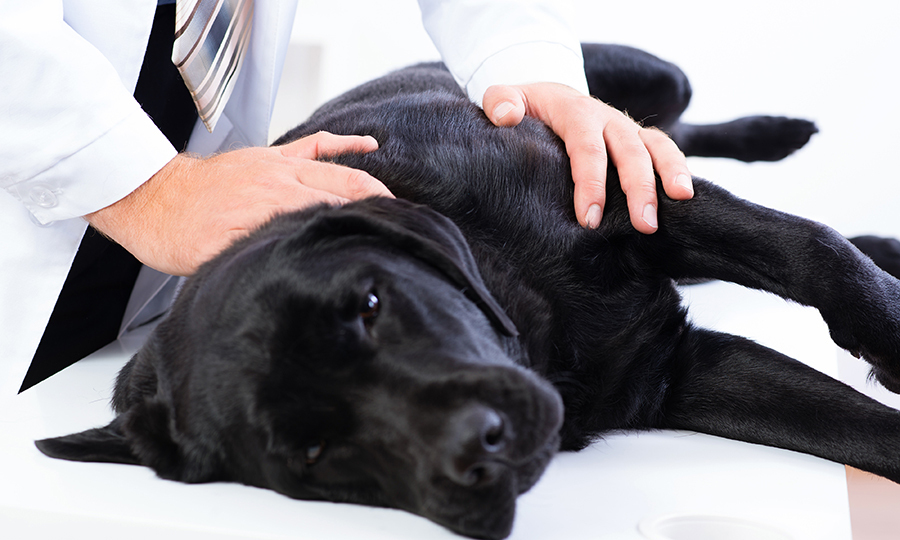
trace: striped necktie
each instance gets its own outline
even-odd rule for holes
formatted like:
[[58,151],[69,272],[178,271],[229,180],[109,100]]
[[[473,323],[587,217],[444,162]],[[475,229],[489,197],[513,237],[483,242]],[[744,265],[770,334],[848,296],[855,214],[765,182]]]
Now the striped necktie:
[[200,117],[209,131],[213,130],[232,91],[248,47],[253,15],[253,0],[176,0],[176,29],[172,59],[182,76],[194,100]]

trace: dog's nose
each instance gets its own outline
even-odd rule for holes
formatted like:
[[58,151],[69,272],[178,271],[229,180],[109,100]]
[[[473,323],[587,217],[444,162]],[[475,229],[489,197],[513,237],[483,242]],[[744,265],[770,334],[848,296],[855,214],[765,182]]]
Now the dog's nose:
[[445,474],[457,484],[469,487],[487,482],[494,478],[498,470],[506,467],[506,458],[505,451],[509,441],[510,433],[506,422],[500,413],[489,407],[483,406],[471,406],[456,414],[449,422],[443,464]]

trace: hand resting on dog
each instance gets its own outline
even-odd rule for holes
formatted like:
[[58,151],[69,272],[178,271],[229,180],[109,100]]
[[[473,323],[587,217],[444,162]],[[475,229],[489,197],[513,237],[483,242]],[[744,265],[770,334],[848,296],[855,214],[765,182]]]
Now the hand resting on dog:
[[526,114],[539,119],[546,124],[563,140],[571,162],[574,185],[574,205],[576,218],[581,225],[590,228],[597,228],[601,221],[606,198],[606,170],[608,160],[617,168],[622,189],[627,198],[632,225],[641,233],[653,233],[658,229],[656,181],[654,172],[660,176],[666,196],[676,200],[689,199],[693,194],[690,174],[683,154],[669,137],[658,129],[642,127],[617,109],[565,86],[549,83],[537,83],[529,85],[489,87],[484,96],[484,109],[493,123],[499,126],[516,126]]
[[250,148],[232,151],[203,159],[181,154],[130,195],[112,205],[87,216],[91,225],[124,247],[143,263],[163,272],[174,275],[190,275],[202,264],[233,242],[275,215],[321,203],[338,204],[371,196],[392,196],[385,186],[365,172],[319,161],[319,157],[346,152],[368,152],[377,149],[377,142],[371,137],[342,137],[326,133],[318,133],[279,148]]

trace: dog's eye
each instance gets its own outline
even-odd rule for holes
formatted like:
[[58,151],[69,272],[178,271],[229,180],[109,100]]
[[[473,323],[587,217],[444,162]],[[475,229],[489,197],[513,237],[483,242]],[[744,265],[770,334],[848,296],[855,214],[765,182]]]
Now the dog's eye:
[[380,302],[377,296],[373,293],[369,293],[364,300],[360,309],[360,313],[359,314],[363,321],[367,326],[372,324],[373,320],[377,317],[380,307]]
[[314,464],[319,458],[322,455],[325,445],[324,441],[321,441],[306,448],[305,457],[306,463],[310,465]]

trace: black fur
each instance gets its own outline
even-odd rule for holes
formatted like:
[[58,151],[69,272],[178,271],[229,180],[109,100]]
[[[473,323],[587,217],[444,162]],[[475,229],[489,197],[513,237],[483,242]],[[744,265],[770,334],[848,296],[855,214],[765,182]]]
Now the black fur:
[[[606,212],[599,230],[584,230],[573,219],[571,174],[560,141],[542,124],[527,119],[517,128],[496,128],[467,100],[439,64],[415,66],[365,85],[330,103],[278,144],[318,131],[376,136],[381,148],[369,154],[333,156],[335,162],[366,170],[385,182],[398,199],[371,199],[335,208],[322,206],[279,217],[199,269],[145,346],[119,374],[114,400],[117,417],[108,427],[37,443],[45,454],[66,459],[138,463],[154,468],[160,476],[187,482],[234,481],[270,488],[294,497],[397,507],[425,516],[462,534],[484,538],[504,538],[512,528],[516,497],[535,483],[557,449],[578,450],[610,430],[686,429],[805,452],[900,480],[900,414],[785,356],[742,338],[698,328],[689,323],[673,282],[684,279],[725,279],[820,309],[837,344],[867,358],[886,387],[900,391],[900,283],[828,227],[746,202],[701,179],[695,179],[695,197],[685,202],[660,197],[659,232],[646,236],[632,229],[615,171],[610,169]],[[689,153],[751,159],[778,159],[804,144],[816,127],[805,121],[757,116],[718,126],[692,127],[677,120],[691,96],[687,80],[676,67],[632,48],[590,45],[584,48],[592,92],[642,120],[668,130]]]

